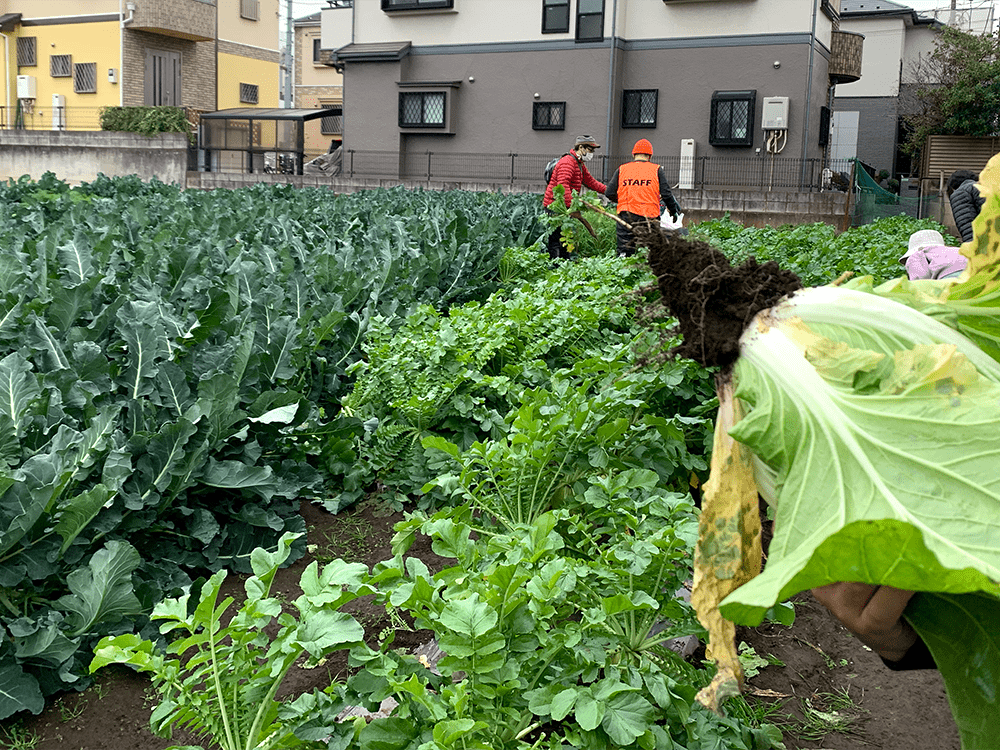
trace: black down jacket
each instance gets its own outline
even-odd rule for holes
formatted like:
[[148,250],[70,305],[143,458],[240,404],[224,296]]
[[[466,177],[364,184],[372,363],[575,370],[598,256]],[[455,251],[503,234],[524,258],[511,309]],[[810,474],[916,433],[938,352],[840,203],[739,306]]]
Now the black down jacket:
[[968,242],[973,239],[973,233],[972,222],[978,214],[985,200],[978,192],[974,181],[970,179],[964,182],[954,190],[950,197],[950,203],[954,219],[963,241]]

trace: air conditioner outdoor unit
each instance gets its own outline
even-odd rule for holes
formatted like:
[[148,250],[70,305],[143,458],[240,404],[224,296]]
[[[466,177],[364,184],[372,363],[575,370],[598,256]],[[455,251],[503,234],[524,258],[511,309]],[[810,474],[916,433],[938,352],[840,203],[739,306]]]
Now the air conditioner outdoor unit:
[[694,189],[694,175],[696,151],[696,144],[694,139],[681,139],[679,175],[678,189]]
[[61,94],[53,94],[51,103],[52,115],[52,130],[66,130],[66,103],[65,96]]
[[36,99],[36,80],[35,76],[27,75],[17,75],[16,82],[17,99]]

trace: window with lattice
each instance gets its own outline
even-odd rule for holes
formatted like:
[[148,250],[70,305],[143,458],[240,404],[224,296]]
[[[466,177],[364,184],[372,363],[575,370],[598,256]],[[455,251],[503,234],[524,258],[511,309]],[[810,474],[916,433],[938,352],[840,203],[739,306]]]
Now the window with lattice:
[[711,145],[749,147],[753,145],[753,136],[756,91],[717,91],[712,94],[709,141]]
[[399,126],[409,128],[425,128],[444,127],[446,123],[446,94],[442,92],[400,92],[399,97]]
[[73,75],[72,56],[68,54],[63,55],[50,55],[50,73],[51,77],[70,77]]
[[657,124],[658,89],[639,89],[637,90],[627,90],[623,91],[622,108],[622,128],[655,128]]
[[257,84],[240,83],[240,103],[258,104],[259,98],[259,88]]
[[536,130],[565,130],[565,114],[566,102],[535,102],[533,105],[533,120],[532,127]]
[[97,93],[97,65],[95,61],[91,63],[78,63],[73,65],[73,71],[74,93],[82,94],[89,93]]
[[565,33],[569,31],[570,17],[570,4],[569,0],[543,0],[542,16],[542,33]]
[[259,20],[259,0],[240,0],[240,12],[241,18],[248,20],[257,21]]
[[18,37],[16,46],[17,66],[22,67],[29,67],[37,65],[37,37]]
[[343,119],[343,115],[329,115],[321,118],[321,134],[326,135],[338,135],[342,133],[343,127],[342,128]]

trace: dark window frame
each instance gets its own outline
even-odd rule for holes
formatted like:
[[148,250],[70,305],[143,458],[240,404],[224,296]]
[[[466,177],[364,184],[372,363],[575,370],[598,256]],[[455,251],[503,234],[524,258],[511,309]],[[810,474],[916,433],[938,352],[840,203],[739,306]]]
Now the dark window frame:
[[[575,39],[579,42],[588,42],[603,41],[604,37],[604,30],[606,7],[606,0],[601,0],[601,10],[598,12],[589,12],[585,13],[581,11],[581,0],[577,0],[576,25],[576,30]],[[600,36],[594,37],[581,37],[581,20],[600,16],[600,27],[601,31]]]
[[[711,102],[709,144],[715,146],[738,147],[753,147],[756,110],[756,90],[745,90],[743,91],[714,91]],[[734,136],[732,126],[736,105],[741,103],[747,105],[746,118],[746,133],[741,136]],[[729,108],[728,118],[729,126],[728,132],[720,132],[720,110]]]
[[454,0],[381,0],[381,9],[385,12],[419,10],[449,10],[454,8]]
[[[621,127],[627,129],[653,129],[657,128],[658,112],[658,89],[627,89],[622,91]],[[645,122],[641,119],[643,104],[643,97],[652,94],[654,98],[652,122]],[[638,104],[630,107],[628,100],[634,97],[638,97]],[[636,112],[637,116],[634,120],[629,117],[630,109]]]
[[[570,29],[570,0],[542,0],[542,24],[541,33],[545,34],[562,33],[568,33]],[[550,9],[563,9],[565,16],[564,22],[557,25],[548,25]]]
[[322,49],[321,45],[322,41],[321,37],[316,37],[312,39],[313,47],[313,52],[312,60],[315,65],[321,63],[322,54]]
[[[565,130],[566,116],[565,118],[566,106],[566,101],[560,102],[551,101],[549,102],[533,102],[532,127],[533,130]],[[559,111],[558,123],[553,124],[552,119],[552,111]]]
[[[447,92],[439,91],[400,91],[398,102],[398,124],[401,129],[445,129],[448,124],[448,114],[449,98]],[[421,122],[404,122],[405,100],[419,96],[421,100]],[[427,97],[442,97],[443,102],[440,121],[426,122]]]

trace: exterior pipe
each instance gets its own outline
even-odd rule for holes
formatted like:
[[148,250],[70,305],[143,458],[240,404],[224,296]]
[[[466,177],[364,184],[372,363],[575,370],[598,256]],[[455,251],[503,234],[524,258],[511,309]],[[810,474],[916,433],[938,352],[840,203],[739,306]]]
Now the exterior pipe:
[[609,67],[608,112],[605,144],[607,149],[602,174],[605,181],[609,179],[608,168],[608,157],[610,153],[612,140],[612,122],[614,106],[614,90],[616,50],[616,30],[618,11],[618,0],[614,0],[612,12],[612,26]]
[[808,73],[802,151],[802,166],[800,172],[800,185],[804,179],[809,137],[811,103],[816,37],[817,17],[819,0],[813,0],[812,15],[812,28],[810,38],[810,43]]
[[[11,93],[10,89],[9,62],[9,41],[6,33],[0,33],[3,37],[4,41],[4,60],[5,82],[6,106],[6,117],[11,117]],[[6,124],[10,127],[10,121]]]
[[119,87],[120,101],[119,106],[124,106],[124,83],[125,73],[123,64],[124,62],[124,38],[125,22],[123,0],[119,0],[120,39],[119,81]]

